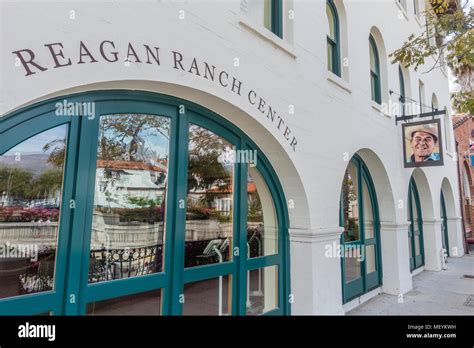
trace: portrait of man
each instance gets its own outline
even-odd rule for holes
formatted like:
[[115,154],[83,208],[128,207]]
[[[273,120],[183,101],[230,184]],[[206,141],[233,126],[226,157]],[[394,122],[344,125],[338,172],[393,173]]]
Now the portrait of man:
[[416,167],[438,165],[443,165],[442,156],[441,137],[440,133],[439,120],[434,121],[425,121],[408,124],[403,124],[403,131],[405,144],[404,148],[405,162],[405,167]]

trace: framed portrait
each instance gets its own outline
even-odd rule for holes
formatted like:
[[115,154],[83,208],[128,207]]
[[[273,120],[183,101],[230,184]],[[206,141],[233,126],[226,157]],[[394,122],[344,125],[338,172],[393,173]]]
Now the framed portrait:
[[441,166],[444,164],[442,140],[441,128],[441,124],[439,119],[433,120],[408,123],[402,125],[402,136],[404,163],[404,168],[436,166]]

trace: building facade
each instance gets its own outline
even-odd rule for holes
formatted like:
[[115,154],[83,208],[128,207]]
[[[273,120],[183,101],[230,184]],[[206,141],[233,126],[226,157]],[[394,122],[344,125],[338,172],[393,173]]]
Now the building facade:
[[459,180],[461,199],[460,205],[462,206],[463,212],[463,223],[467,242],[474,243],[473,236],[472,222],[474,217],[474,212],[471,198],[474,192],[474,185],[472,179],[472,173],[473,167],[471,147],[474,141],[474,131],[472,115],[466,114],[457,114],[453,116],[453,124],[454,132],[457,148],[459,172]]
[[[87,2],[1,2],[2,29],[0,128],[0,188],[3,205],[0,209],[0,237],[16,254],[3,259],[0,287],[0,314],[179,314],[259,315],[342,314],[381,292],[400,296],[412,289],[412,277],[423,270],[441,271],[445,249],[452,258],[464,255],[454,139],[451,122],[447,72],[438,68],[427,74],[391,64],[389,56],[410,34],[424,31],[423,11],[429,5],[420,0],[348,1],[237,0],[233,1]],[[432,108],[448,110],[440,119],[445,165],[421,168],[404,168],[401,124],[394,121],[397,115],[425,112]],[[41,204],[33,211],[30,204],[50,197],[60,187],[62,204]]]

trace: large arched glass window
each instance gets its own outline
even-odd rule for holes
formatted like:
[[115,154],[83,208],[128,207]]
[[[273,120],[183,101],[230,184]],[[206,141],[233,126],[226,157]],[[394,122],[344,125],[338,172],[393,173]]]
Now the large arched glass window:
[[346,302],[371,290],[381,284],[381,257],[379,248],[379,221],[378,206],[374,187],[368,170],[361,158],[356,155],[350,162],[346,170],[342,186],[340,208],[340,223],[344,228],[344,232],[341,238],[342,258],[343,300]]
[[403,117],[406,113],[405,106],[405,100],[406,96],[405,91],[405,82],[402,69],[400,65],[398,69],[399,75],[400,95],[400,106],[401,114]]
[[415,180],[412,178],[409,185],[408,202],[408,220],[410,224],[408,235],[409,235],[409,244],[410,266],[410,270],[412,271],[424,265],[424,257],[423,234],[423,221],[420,200]]
[[381,93],[381,85],[380,66],[380,62],[379,55],[377,47],[375,40],[371,34],[369,37],[370,62],[370,72],[371,92],[371,96],[372,100],[379,104],[380,104],[382,100]]
[[329,31],[327,37],[327,58],[328,70],[340,77],[341,76],[340,61],[340,37],[339,20],[336,7],[333,0],[327,0],[326,5],[326,12],[329,24]]
[[[7,240],[40,242],[39,249],[13,262],[0,259],[0,269],[12,271],[0,273],[0,314],[35,314],[42,313],[90,315],[237,315],[288,314],[287,217],[285,200],[278,180],[268,160],[252,141],[236,127],[210,111],[186,101],[144,92],[115,92],[111,91],[68,96],[68,103],[92,103],[101,112],[93,117],[55,116],[56,100],[43,103],[24,114],[20,111],[0,119],[0,242]],[[66,293],[75,295],[74,303],[70,302]]]

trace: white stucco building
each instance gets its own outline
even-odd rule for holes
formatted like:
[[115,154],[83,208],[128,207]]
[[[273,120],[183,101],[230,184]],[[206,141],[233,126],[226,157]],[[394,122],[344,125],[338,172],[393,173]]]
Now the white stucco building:
[[[265,294],[261,313],[281,309],[277,314],[342,314],[380,292],[401,296],[412,289],[412,276],[424,270],[441,271],[443,246],[448,247],[451,258],[463,255],[460,211],[447,72],[440,68],[424,74],[435,61],[427,61],[425,70],[401,69],[405,93],[401,93],[399,66],[390,62],[389,54],[401,46],[409,34],[423,32],[425,0],[336,0],[332,1],[276,0],[255,4],[253,0],[201,1],[121,1],[1,2],[1,25],[0,156],[42,130],[57,126],[61,117],[69,124],[68,151],[76,150],[76,164],[65,162],[63,211],[72,198],[75,202],[74,219],[63,216],[63,232],[71,243],[89,243],[91,230],[96,158],[100,114],[152,114],[164,116],[174,99],[177,112],[168,129],[170,155],[168,205],[175,207],[167,225],[166,238],[183,234],[186,217],[180,214],[186,193],[186,153],[180,145],[186,134],[173,124],[201,110],[220,116],[205,122],[189,121],[210,129],[238,147],[252,143],[265,159],[265,168],[251,174],[259,189],[264,217],[279,215],[281,245],[259,258],[243,261],[245,243],[236,229],[225,260],[212,278],[224,280],[224,294],[219,295],[221,309],[223,297],[235,314],[250,313],[247,295],[238,296],[235,289],[253,281],[253,270],[265,268]],[[439,109],[447,108],[447,116],[440,116],[444,165],[420,168],[404,168],[401,124],[395,122],[400,93],[423,104],[425,113],[433,105]],[[86,276],[73,259],[87,260],[88,255],[59,253],[71,261],[57,260],[58,289],[67,293],[77,288],[87,292],[70,274]],[[357,211],[352,217],[357,229],[344,232],[348,216],[341,213],[341,186],[350,177],[353,192],[362,202],[351,207],[365,206],[363,216]],[[95,290],[74,304],[55,304],[56,311],[66,314],[84,313],[99,291]],[[341,242],[362,249],[366,260],[357,264],[341,259],[336,251]],[[201,278],[197,267],[171,278],[182,286],[186,298],[194,280],[210,279],[209,273]],[[162,298],[162,314],[194,313],[185,306],[175,309],[175,299],[181,292],[165,293]],[[172,262],[174,270],[184,267],[180,260],[188,254],[174,242],[173,251],[165,254],[164,268]],[[74,112],[57,116],[57,103],[88,103],[81,118]],[[245,210],[244,190],[235,188],[233,211]],[[268,209],[279,185],[284,203]],[[165,106],[158,112],[153,111],[154,94]],[[232,181],[237,186],[242,171],[236,165]],[[167,289],[158,271],[156,288]],[[38,303],[31,311],[54,310]],[[241,221],[236,214],[234,228],[242,230]],[[408,198],[411,179],[417,192]],[[139,106],[133,96],[147,95]],[[113,296],[128,295],[131,291],[117,290]],[[116,91],[117,96],[95,98]],[[441,206],[441,191],[445,202],[445,215]],[[154,139],[157,150],[165,143]],[[409,229],[412,215],[414,225],[420,228]],[[416,102],[414,108],[406,113],[418,113]],[[231,274],[234,285],[225,277]]]

